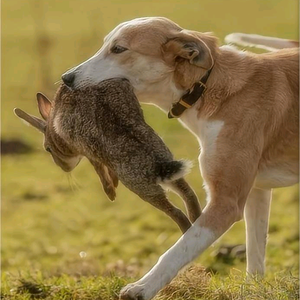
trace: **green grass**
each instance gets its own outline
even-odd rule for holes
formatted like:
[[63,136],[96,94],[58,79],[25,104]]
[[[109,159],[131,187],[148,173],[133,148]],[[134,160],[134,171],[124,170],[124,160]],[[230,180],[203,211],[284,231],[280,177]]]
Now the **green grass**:
[[[2,108],[1,112],[2,128],[2,138],[18,138],[32,146],[34,150],[32,154],[2,156],[2,297],[9,299],[27,299],[36,298],[59,299],[115,299],[120,287],[142,276],[180,236],[177,226],[165,216],[145,203],[121,185],[117,191],[117,200],[112,203],[105,196],[95,173],[87,161],[83,161],[69,177],[52,163],[50,156],[42,150],[42,136],[35,130],[25,126],[11,112],[17,106],[33,114],[37,113],[35,95],[37,91],[43,91],[51,97],[57,87],[54,83],[66,69],[88,58],[101,46],[104,35],[120,22],[139,16],[161,15],[171,18],[183,27],[201,31],[213,31],[221,40],[227,34],[234,31],[249,32],[298,39],[298,1],[236,1],[206,0],[146,1],[76,0],[70,1],[46,0],[2,0],[2,84],[1,88]],[[267,253],[267,275],[265,281],[258,280],[248,281],[244,280],[245,260],[236,258],[217,259],[215,253],[222,244],[245,244],[244,223],[240,222],[195,261],[195,266],[176,280],[159,295],[158,299],[298,299],[298,260],[299,246],[298,201],[299,195],[298,186],[274,191],[270,224],[270,232]],[[187,158],[194,161],[195,166],[187,178],[199,197],[203,208],[205,204],[205,196],[197,164],[198,142],[175,120],[168,120],[165,115],[155,107],[144,106],[145,116],[150,125],[162,136],[177,158]],[[171,200],[183,209],[180,199],[172,194]],[[85,258],[79,255],[85,251]]]
[[[199,300],[203,299],[234,300],[254,300],[270,299],[275,300],[289,300],[299,298],[298,278],[291,274],[283,273],[278,274],[270,278],[260,279],[254,278],[246,279],[244,274],[237,270],[232,270],[227,277],[222,277],[218,275],[211,276],[202,268],[198,266],[194,266],[181,273],[177,278],[157,295],[156,300]],[[114,300],[118,299],[118,295],[120,290],[129,280],[126,273],[122,274],[111,273],[100,276],[70,276],[66,275],[54,276],[46,276],[40,273],[32,275],[30,274],[19,276],[18,278],[6,275],[1,276],[4,282],[12,282],[12,286],[4,285],[1,296],[5,299],[51,299],[55,300],[68,299],[91,299],[104,300],[109,299]]]

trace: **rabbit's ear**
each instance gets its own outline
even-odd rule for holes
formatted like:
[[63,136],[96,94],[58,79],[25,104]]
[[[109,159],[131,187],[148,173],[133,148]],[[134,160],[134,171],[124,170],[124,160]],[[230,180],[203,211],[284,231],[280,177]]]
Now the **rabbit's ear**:
[[37,93],[37,99],[39,111],[44,120],[47,120],[49,116],[51,110],[51,106],[52,106],[51,102],[46,96],[41,93]]
[[27,122],[34,127],[43,133],[45,133],[46,126],[46,122],[45,121],[38,118],[34,116],[28,114],[22,110],[18,108],[16,108],[15,107],[14,112],[18,117]]

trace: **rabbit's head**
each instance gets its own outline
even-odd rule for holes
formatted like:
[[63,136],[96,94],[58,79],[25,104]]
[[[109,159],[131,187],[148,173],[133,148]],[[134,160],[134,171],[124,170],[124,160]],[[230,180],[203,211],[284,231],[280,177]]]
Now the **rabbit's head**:
[[54,118],[53,113],[53,106],[51,102],[47,97],[40,93],[37,93],[37,100],[39,111],[42,117],[42,119],[32,115],[28,114],[19,108],[15,108],[14,111],[17,116],[27,122],[34,127],[44,134],[44,149],[50,153],[54,161],[63,171],[68,172],[72,171],[78,164],[81,160],[82,156],[62,138],[59,135],[56,131],[53,122]]

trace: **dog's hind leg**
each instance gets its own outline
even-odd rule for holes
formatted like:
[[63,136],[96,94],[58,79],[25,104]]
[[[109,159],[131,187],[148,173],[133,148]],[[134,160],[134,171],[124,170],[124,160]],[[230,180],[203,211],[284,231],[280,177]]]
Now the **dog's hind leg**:
[[269,215],[271,199],[271,190],[252,189],[251,193],[249,195],[245,206],[245,210],[244,214],[246,223],[246,240],[247,262],[247,272],[252,275],[263,275],[265,266],[265,252],[267,240],[267,236],[269,219]]
[[189,218],[192,223],[196,221],[196,220],[201,214],[201,208],[199,203],[198,198],[194,191],[190,186],[185,180],[183,177],[179,179],[169,183],[168,186],[174,192],[178,194],[183,200],[184,201],[187,212]]

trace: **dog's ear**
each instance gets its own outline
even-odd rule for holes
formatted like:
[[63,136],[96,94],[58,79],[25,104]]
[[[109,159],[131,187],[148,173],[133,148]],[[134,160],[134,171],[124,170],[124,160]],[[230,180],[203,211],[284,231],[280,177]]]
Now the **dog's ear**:
[[[178,32],[165,43],[162,47],[163,56],[165,60],[169,65],[176,62],[180,62],[180,60],[187,60],[190,64],[207,70],[211,68],[214,62],[211,51],[208,44],[201,38],[201,34],[197,32],[187,30],[183,30]],[[203,34],[202,33],[203,37],[212,38],[212,36]]]

